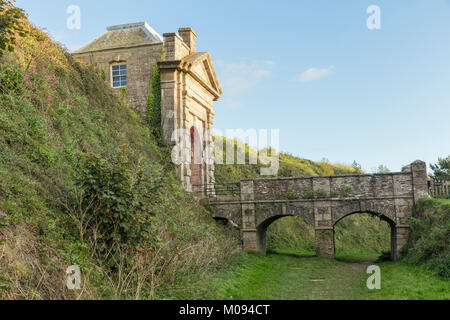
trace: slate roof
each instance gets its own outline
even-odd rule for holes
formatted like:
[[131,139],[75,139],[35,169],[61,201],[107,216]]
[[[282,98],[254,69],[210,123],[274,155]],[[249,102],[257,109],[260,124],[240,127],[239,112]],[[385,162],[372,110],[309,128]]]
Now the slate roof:
[[163,39],[156,31],[145,22],[138,22],[140,23],[125,24],[123,25],[111,26],[107,28],[107,32],[73,53],[83,53],[102,50],[137,46],[149,44],[162,43]]

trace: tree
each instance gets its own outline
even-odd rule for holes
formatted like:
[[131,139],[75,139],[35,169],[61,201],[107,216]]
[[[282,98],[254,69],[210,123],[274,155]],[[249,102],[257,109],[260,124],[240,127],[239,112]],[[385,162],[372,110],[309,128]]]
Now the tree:
[[377,173],[381,174],[385,173],[389,173],[390,171],[386,166],[381,164],[382,165],[380,165],[376,168],[375,168],[374,172]]
[[430,176],[434,179],[432,180],[445,181],[450,181],[450,156],[446,157],[448,158],[440,158],[438,159],[438,163],[434,165],[432,163],[430,166],[434,173]]
[[16,0],[0,0],[0,58],[6,50],[10,52],[14,50],[14,46],[16,42],[17,35],[24,37],[26,33],[21,20],[25,18],[25,14],[23,10],[14,6],[13,4]]

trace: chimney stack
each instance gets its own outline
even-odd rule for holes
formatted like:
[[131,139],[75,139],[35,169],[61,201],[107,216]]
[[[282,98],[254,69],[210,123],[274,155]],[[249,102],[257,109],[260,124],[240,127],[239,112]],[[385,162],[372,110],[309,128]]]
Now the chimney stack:
[[180,36],[188,47],[190,48],[190,52],[191,54],[196,52],[196,42],[197,36],[193,29],[191,28],[180,28],[178,32]]

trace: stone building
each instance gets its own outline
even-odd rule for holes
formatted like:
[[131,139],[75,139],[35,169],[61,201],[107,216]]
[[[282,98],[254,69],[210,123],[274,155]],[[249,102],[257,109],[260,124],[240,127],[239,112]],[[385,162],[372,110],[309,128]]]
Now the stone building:
[[218,100],[222,92],[209,52],[196,52],[196,45],[197,35],[191,28],[180,28],[177,33],[165,33],[162,37],[145,22],[107,27],[107,32],[73,53],[74,57],[83,63],[95,65],[98,70],[104,70],[106,79],[119,94],[126,92],[127,97],[133,107],[144,117],[147,98],[151,91],[149,84],[151,73],[157,65],[161,72],[163,133],[166,139],[173,142],[177,138],[174,134],[176,129],[184,129],[186,133],[185,139],[190,139],[192,147],[184,149],[188,156],[186,161],[180,165],[180,176],[188,192],[193,189],[202,190],[214,183],[214,164],[205,160],[208,155],[207,147],[211,140],[209,130],[212,129],[214,117],[213,102]]

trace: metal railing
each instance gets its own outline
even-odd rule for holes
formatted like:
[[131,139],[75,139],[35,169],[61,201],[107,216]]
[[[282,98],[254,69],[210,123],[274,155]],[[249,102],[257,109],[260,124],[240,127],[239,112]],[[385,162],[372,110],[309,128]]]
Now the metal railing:
[[213,184],[207,185],[192,185],[193,192],[195,192],[199,196],[215,197],[218,196],[230,196],[235,197],[240,196],[240,182],[236,183],[219,184],[211,185]]

